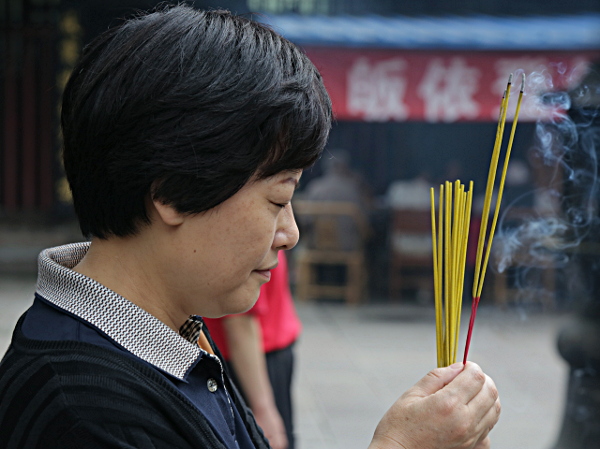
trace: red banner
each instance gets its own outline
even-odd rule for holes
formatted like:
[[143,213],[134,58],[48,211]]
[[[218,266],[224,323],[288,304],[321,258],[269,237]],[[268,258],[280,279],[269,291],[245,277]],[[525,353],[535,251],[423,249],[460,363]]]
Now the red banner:
[[549,102],[548,92],[568,91],[578,85],[587,73],[591,62],[600,60],[600,51],[530,52],[434,51],[417,51],[307,47],[306,51],[321,73],[332,100],[335,117],[340,120],[377,121],[416,121],[439,122],[474,121],[497,121],[500,102],[510,73],[515,73],[508,111],[508,119],[513,117],[522,73],[526,75],[525,92],[519,119],[526,121],[548,119],[568,107],[568,96],[555,96]]

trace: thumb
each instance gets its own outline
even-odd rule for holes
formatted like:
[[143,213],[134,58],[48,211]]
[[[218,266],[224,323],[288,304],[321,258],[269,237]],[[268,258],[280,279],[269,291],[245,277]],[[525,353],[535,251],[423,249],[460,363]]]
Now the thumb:
[[425,397],[433,394],[442,389],[446,385],[456,378],[462,371],[464,366],[462,363],[455,363],[455,364],[442,368],[438,368],[431,371],[426,375],[411,388],[411,395],[419,397]]

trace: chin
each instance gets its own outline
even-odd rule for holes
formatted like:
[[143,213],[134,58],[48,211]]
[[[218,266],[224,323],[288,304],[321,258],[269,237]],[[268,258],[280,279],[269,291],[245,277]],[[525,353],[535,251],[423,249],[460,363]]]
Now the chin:
[[251,309],[255,304],[258,299],[260,293],[260,289],[257,289],[256,292],[248,293],[237,297],[236,300],[232,300],[228,301],[227,306],[223,308],[226,310],[223,312],[222,316],[226,315],[239,314],[244,313]]

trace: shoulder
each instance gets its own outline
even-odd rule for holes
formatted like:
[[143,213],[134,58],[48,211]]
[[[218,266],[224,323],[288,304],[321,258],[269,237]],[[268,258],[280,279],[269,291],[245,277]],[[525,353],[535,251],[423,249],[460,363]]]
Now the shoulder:
[[[168,381],[154,369],[142,362],[116,350],[107,349],[93,344],[73,341],[42,341],[32,340],[24,341],[16,338],[11,345],[0,365],[0,391],[6,395],[38,394],[42,391],[49,395],[51,391],[59,392],[62,400],[74,406],[87,397],[109,397],[113,394],[122,396],[149,395],[155,394],[156,388],[162,388],[172,393],[178,394]],[[6,404],[3,400],[2,407]]]
[[[8,436],[0,448],[17,448],[26,446],[24,441],[56,441],[56,446],[43,447],[101,447],[122,447],[123,439],[134,442],[134,447],[172,447],[191,448],[198,439],[213,443],[218,441],[201,415],[193,412],[194,408],[165,378],[150,368],[115,351],[75,342],[61,342],[44,348],[24,347],[14,342],[0,365],[0,434]],[[38,429],[33,434],[30,429]]]

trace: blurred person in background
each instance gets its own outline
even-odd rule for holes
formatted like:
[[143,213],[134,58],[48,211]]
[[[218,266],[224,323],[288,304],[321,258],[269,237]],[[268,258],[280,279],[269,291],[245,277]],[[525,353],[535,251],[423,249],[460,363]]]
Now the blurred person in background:
[[[311,166],[323,151],[331,124],[331,104],[317,69],[298,48],[262,24],[218,10],[202,12],[182,4],[137,16],[107,31],[87,46],[66,87],[62,107],[63,160],[81,230],[92,241],[48,249],[40,253],[37,290],[33,304],[16,325],[11,344],[0,365],[0,449],[83,447],[87,448],[269,448],[269,444],[222,365],[220,353],[204,327],[203,318],[246,312],[256,303],[261,286],[269,280],[279,252],[294,247],[299,237],[290,202],[303,169]],[[375,430],[370,449],[489,449],[488,434],[499,418],[500,405],[495,384],[475,363],[432,370],[392,405]]]
[[288,268],[285,253],[280,251],[278,257],[279,265],[271,271],[271,280],[261,287],[260,295],[255,305],[245,314],[231,315],[218,319],[204,318],[212,337],[225,359],[234,380],[239,387],[271,445],[275,449],[293,449],[295,445],[293,419],[292,384],[294,361],[293,347],[301,331],[301,323],[296,313],[289,285]]
[[430,188],[434,187],[428,170],[422,169],[414,178],[403,180],[398,180],[391,183],[386,193],[387,203],[392,209],[404,209],[417,210],[430,209]]
[[305,189],[304,198],[314,201],[346,201],[355,203],[367,212],[370,210],[373,201],[371,188],[367,183],[361,174],[352,169],[350,153],[344,149],[332,149],[326,151],[320,162],[322,171],[322,175],[313,179],[307,184]]
[[[322,176],[313,179],[307,184],[302,198],[305,200],[319,202],[346,202],[356,204],[367,218],[371,207],[372,198],[369,187],[359,174],[352,170],[350,163],[350,154],[344,149],[333,149],[326,152],[320,163],[323,171]],[[363,244],[360,230],[355,221],[347,217],[339,217],[337,227],[340,242],[343,250],[351,250],[359,248]],[[310,222],[306,222],[306,244],[312,246],[311,237]]]
[[[327,215],[325,220],[317,214],[305,216],[301,215],[299,219],[304,237],[302,242],[306,248],[320,250],[323,243],[322,239],[333,233],[335,238],[335,242],[326,241],[327,245],[342,251],[360,251],[364,249],[366,237],[371,231],[367,228],[372,202],[370,188],[363,179],[361,175],[352,170],[349,153],[342,149],[327,150],[321,160],[322,176],[313,179],[307,184],[302,197],[303,200],[314,202],[339,203],[350,203],[356,206],[359,217],[348,215]],[[318,264],[316,272],[317,282],[321,284],[334,285],[346,285],[348,275],[345,270],[344,266],[328,264]],[[325,236],[319,234],[319,225],[325,223],[327,227]]]

